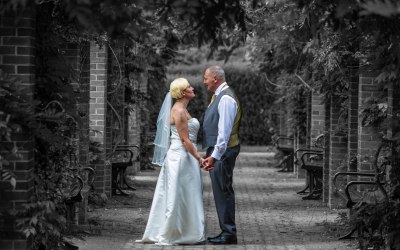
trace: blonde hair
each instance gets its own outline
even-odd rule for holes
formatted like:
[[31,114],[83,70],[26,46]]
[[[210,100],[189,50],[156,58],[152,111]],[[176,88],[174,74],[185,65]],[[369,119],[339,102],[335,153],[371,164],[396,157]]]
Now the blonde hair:
[[171,97],[175,99],[179,99],[182,97],[182,93],[185,89],[189,87],[190,85],[187,79],[183,78],[178,78],[173,81],[172,81],[170,85],[170,89]]

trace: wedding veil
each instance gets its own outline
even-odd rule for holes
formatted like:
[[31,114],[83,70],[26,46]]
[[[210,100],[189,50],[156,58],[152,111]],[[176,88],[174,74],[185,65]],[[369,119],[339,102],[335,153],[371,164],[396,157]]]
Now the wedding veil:
[[154,144],[155,145],[152,163],[157,165],[162,166],[167,152],[170,144],[170,116],[172,104],[172,98],[170,92],[168,92],[165,97],[164,101],[161,107],[157,120],[157,129]]

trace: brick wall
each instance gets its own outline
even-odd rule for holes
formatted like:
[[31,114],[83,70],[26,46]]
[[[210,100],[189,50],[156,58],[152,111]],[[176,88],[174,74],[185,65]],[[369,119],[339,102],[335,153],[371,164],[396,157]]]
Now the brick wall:
[[[34,58],[35,25],[36,21],[35,14],[35,8],[33,7],[23,11],[18,11],[18,13],[6,13],[0,20],[0,69],[12,75],[17,75],[25,89],[22,97],[29,102],[32,101],[34,91],[35,79],[35,68],[33,64]],[[34,143],[30,135],[29,131],[21,131],[21,133],[13,135],[12,140],[16,142],[20,156],[9,159],[10,164],[6,167],[13,170],[16,176],[17,182],[16,189],[12,191],[7,183],[0,183],[0,208],[6,208],[17,207],[21,204],[29,200],[33,193],[34,180],[32,175],[34,166]],[[0,223],[0,249],[30,249],[32,243],[30,239],[26,239],[15,230],[15,223],[12,218],[8,218]]]

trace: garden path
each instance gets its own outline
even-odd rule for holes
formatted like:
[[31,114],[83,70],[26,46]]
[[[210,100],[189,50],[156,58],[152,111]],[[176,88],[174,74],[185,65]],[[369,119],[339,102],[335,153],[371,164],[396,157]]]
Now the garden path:
[[[101,227],[101,235],[86,237],[85,241],[76,241],[81,249],[122,249],[126,250],[137,249],[269,249],[295,249],[304,250],[322,249],[326,250],[335,249],[356,249],[355,241],[338,241],[337,237],[345,232],[338,218],[344,211],[328,209],[321,201],[303,200],[295,193],[303,188],[304,179],[296,179],[292,173],[279,173],[273,166],[275,162],[273,153],[261,152],[255,152],[258,148],[245,147],[238,159],[234,174],[234,185],[237,202],[237,209],[238,245],[222,246],[209,245],[183,246],[174,246],[162,247],[151,244],[134,243],[136,239],[140,239],[145,227],[158,174],[158,170],[153,171],[149,170],[141,172],[133,177],[138,189],[132,192],[129,198],[116,198],[104,208],[96,208],[89,215],[98,222]],[[205,171],[203,175],[204,185],[204,200],[206,215],[206,236],[213,236],[219,233],[218,223],[208,175]]]

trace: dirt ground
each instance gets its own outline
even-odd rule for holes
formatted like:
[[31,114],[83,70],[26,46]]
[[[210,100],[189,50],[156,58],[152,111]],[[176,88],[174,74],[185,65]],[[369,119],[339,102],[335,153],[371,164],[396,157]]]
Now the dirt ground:
[[[344,223],[345,210],[330,210],[321,200],[313,201],[305,201],[295,192],[301,190],[305,180],[295,178],[293,173],[280,173],[273,167],[276,161],[271,153],[267,153],[265,148],[250,148],[243,149],[239,157],[235,171],[234,185],[237,198],[238,245],[233,248],[238,249],[357,249],[355,241],[338,241],[337,237],[348,231]],[[130,177],[138,190],[129,192],[129,197],[123,197],[119,196],[109,199],[105,206],[90,206],[89,221],[86,231],[91,233],[80,239],[74,239],[74,243],[84,250],[119,249],[162,249],[153,245],[135,243],[135,240],[140,239],[144,231],[159,171],[159,169],[142,171]],[[203,176],[204,186],[204,202],[206,214],[206,236],[213,236],[219,232],[214,203],[209,180],[208,173],[204,172]],[[184,249],[230,249],[234,246],[225,248],[208,245],[200,246],[185,246]]]

